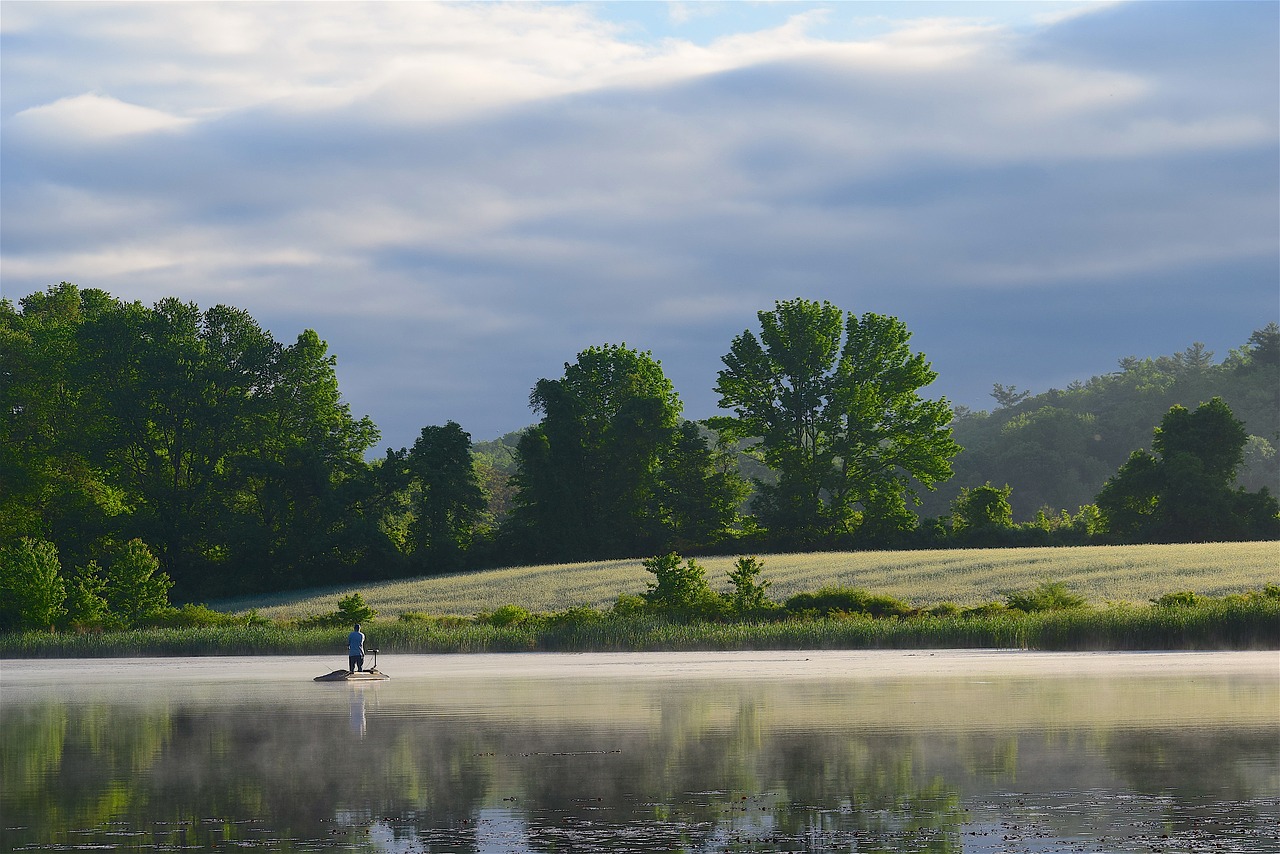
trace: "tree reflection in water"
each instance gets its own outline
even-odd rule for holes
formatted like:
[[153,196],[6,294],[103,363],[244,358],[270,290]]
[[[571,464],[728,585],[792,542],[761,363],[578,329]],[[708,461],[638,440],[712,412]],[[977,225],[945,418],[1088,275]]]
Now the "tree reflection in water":
[[1104,724],[992,726],[981,720],[935,727],[835,718],[825,714],[778,716],[769,692],[749,685],[675,689],[659,684],[602,713],[557,706],[556,683],[539,694],[452,707],[442,699],[381,704],[367,688],[298,702],[208,702],[178,697],[159,702],[75,702],[55,699],[4,706],[0,800],[4,850],[54,850],[106,845],[118,850],[214,850],[238,844],[260,849],[451,852],[588,851],[998,851],[1021,839],[1090,844],[1090,850],[1128,850],[1148,837],[1212,843],[1216,850],[1278,850],[1276,728],[1250,726],[1111,728]]

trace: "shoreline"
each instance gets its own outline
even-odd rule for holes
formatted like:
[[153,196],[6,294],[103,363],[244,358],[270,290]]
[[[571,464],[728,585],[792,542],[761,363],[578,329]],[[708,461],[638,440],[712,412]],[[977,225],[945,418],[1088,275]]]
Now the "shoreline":
[[[1072,651],[940,649],[936,650],[784,650],[622,652],[500,652],[384,655],[378,666],[397,680],[474,679],[686,679],[748,681],[758,679],[867,681],[888,679],[970,676],[1030,677],[1131,676],[1136,678],[1253,675],[1280,680],[1280,650],[1217,651]],[[110,682],[123,678],[140,682],[193,681],[267,682],[314,676],[339,659],[336,655],[325,655],[13,659],[0,660],[0,686],[47,684],[55,670],[59,680],[88,678]]]

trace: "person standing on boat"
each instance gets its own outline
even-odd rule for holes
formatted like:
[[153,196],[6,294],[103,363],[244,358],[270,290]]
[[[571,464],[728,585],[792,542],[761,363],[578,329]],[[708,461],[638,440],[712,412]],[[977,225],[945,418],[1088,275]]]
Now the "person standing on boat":
[[360,624],[357,623],[348,637],[349,655],[349,672],[357,672],[362,670],[364,661],[364,647],[365,636],[360,630]]

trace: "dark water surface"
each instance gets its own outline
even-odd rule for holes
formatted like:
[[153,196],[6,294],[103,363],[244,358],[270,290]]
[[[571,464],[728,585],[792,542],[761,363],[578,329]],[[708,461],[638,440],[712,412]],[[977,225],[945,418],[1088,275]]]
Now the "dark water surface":
[[359,686],[310,682],[343,661],[294,658],[0,662],[0,850],[79,851],[721,852],[1280,852],[1280,653],[1128,654],[789,652],[716,654],[384,656],[391,681]]

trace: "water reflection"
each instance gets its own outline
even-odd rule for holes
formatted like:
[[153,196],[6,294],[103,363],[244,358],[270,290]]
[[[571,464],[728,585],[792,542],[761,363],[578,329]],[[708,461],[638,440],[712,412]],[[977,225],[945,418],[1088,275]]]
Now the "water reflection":
[[[1149,851],[1280,851],[1280,773],[1275,678],[1104,680],[991,681],[933,678],[835,684],[759,679],[701,684],[689,681],[413,680],[366,685],[168,687],[161,684],[78,695],[35,689],[3,692],[0,849],[67,850],[103,845],[117,850],[330,850],[417,852],[666,851]],[[1162,708],[1138,715],[1135,696],[1160,697]]]

